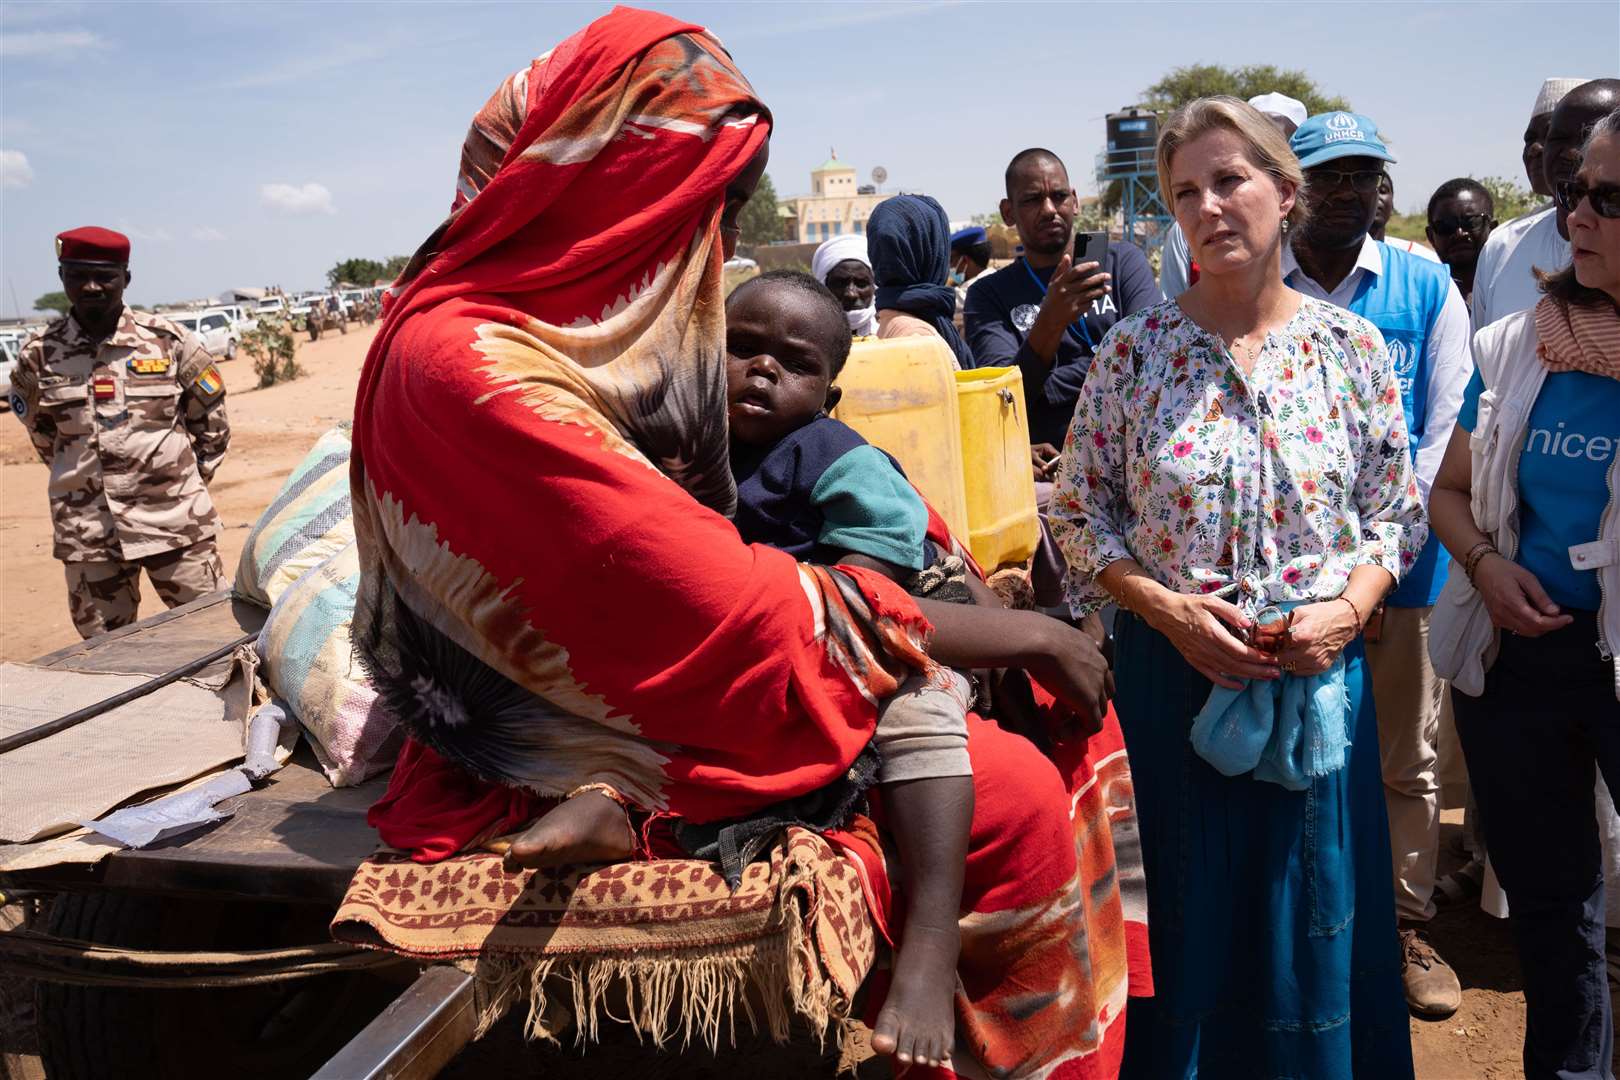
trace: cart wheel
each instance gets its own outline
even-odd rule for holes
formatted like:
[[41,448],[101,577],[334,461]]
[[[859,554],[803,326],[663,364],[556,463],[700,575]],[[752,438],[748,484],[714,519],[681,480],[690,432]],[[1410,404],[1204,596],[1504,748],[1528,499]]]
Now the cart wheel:
[[[219,990],[117,989],[38,983],[36,1002],[42,1063],[50,1080],[89,1080],[113,1076],[144,1077],[224,1076],[236,1080],[256,1080],[309,1075],[339,1049],[390,1001],[415,972],[406,966],[397,975],[355,972],[253,987]],[[235,903],[97,893],[61,895],[52,907],[47,930],[52,934],[135,948],[170,949],[262,948],[326,940],[331,912],[314,905],[288,906],[251,902]]]

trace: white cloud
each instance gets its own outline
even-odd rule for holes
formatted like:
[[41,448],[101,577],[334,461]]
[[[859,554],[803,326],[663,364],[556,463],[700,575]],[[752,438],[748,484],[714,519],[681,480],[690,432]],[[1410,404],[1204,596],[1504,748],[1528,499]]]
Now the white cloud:
[[27,187],[34,180],[34,172],[25,154],[21,151],[9,150],[0,150],[0,188],[10,189]]
[[299,215],[319,213],[335,214],[331,193],[323,184],[311,182],[300,185],[273,183],[263,185],[260,190],[261,202],[266,206],[285,213]]
[[211,242],[222,241],[226,239],[225,234],[216,228],[209,226],[200,226],[192,229],[190,233],[191,238],[198,241]]
[[18,58],[35,56],[66,57],[106,47],[106,41],[90,31],[76,29],[56,31],[34,31],[0,34],[0,57]]
[[133,225],[126,220],[120,219],[116,227],[118,231],[124,233],[133,240],[150,242],[169,243],[173,240],[172,234],[162,226],[149,229]]

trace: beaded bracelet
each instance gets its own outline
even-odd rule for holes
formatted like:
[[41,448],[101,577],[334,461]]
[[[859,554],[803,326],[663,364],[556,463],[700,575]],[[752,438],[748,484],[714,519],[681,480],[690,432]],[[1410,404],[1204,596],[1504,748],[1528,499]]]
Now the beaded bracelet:
[[1472,584],[1479,563],[1487,556],[1500,553],[1494,544],[1488,541],[1482,541],[1471,548],[1465,556],[1464,563],[1465,575]]
[[1335,599],[1344,601],[1351,607],[1357,621],[1358,629],[1365,624],[1358,606],[1346,594],[1342,594]]

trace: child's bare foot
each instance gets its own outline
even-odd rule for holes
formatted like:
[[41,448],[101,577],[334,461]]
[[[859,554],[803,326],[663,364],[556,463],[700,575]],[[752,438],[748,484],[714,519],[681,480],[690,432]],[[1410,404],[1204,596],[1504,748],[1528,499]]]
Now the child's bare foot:
[[960,944],[959,930],[954,922],[943,928],[915,926],[908,920],[902,945],[896,957],[893,975],[885,1005],[879,1014],[872,1040],[874,1052],[893,1055],[900,1063],[933,1066],[948,1065],[955,1040],[953,1003]]
[[624,807],[596,791],[587,791],[559,803],[513,840],[505,858],[507,870],[545,867],[581,863],[609,863],[627,860],[635,853],[635,839]]

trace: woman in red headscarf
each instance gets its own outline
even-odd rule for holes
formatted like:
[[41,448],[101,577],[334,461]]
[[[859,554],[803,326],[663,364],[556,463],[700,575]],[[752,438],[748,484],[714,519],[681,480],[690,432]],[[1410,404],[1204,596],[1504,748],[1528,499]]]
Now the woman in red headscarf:
[[[717,41],[695,25],[619,7],[511,78],[474,119],[453,211],[400,281],[360,381],[354,428],[353,497],[363,570],[354,638],[378,689],[413,736],[372,819],[385,841],[428,862],[524,824],[561,797],[522,855],[531,861],[629,842],[601,831],[619,807],[701,823],[740,818],[809,793],[846,784],[875,727],[876,706],[909,671],[998,648],[997,665],[1026,667],[1083,711],[1103,714],[1101,669],[1090,641],[1036,615],[915,602],[887,579],[855,568],[803,566],[777,550],[743,545],[728,519],[735,497],[727,456],[722,265],[739,211],[764,169],[769,116]],[[976,804],[965,875],[957,1008],[958,1051],[1001,1075],[1113,1075],[1122,1045],[1125,994],[1145,988],[1145,939],[1129,772],[1111,713],[1098,735],[1043,757],[1027,741],[980,720],[969,729]]]

